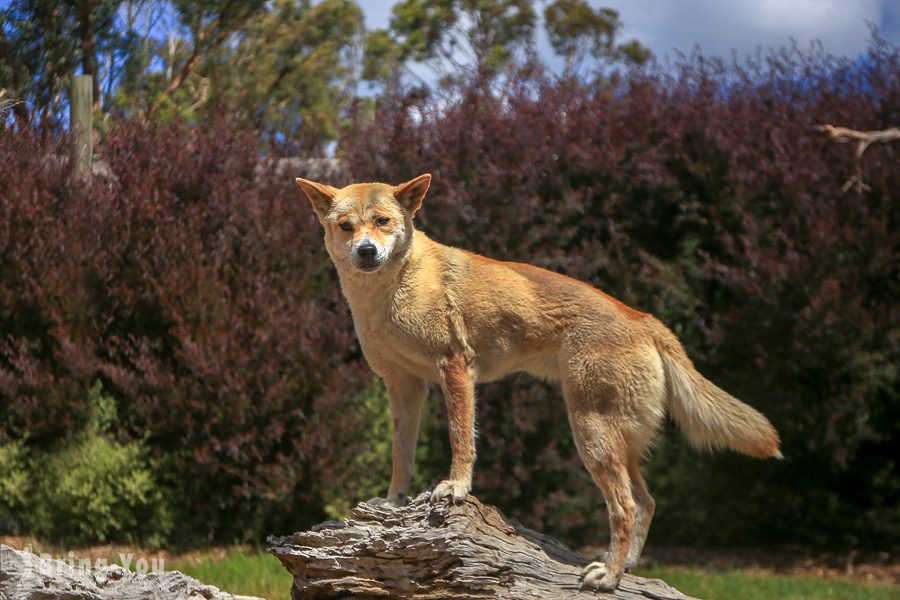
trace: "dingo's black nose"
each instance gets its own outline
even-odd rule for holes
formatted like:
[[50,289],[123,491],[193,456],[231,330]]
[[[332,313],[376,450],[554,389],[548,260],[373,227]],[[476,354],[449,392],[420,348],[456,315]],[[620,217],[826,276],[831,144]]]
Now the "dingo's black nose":
[[370,242],[365,242],[357,248],[357,254],[360,259],[366,260],[370,260],[376,257],[377,251],[377,247]]

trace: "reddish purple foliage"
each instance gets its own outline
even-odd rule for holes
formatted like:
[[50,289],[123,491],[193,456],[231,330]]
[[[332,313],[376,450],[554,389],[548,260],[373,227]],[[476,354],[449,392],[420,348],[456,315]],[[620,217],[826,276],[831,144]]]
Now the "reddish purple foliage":
[[320,516],[324,492],[342,484],[347,473],[326,451],[340,445],[353,449],[361,418],[347,403],[370,377],[360,362],[349,316],[322,245],[320,227],[290,177],[275,173],[265,161],[259,171],[258,137],[244,133],[119,125],[105,136],[98,151],[117,178],[95,177],[89,185],[74,178],[66,161],[53,157],[61,149],[41,144],[27,134],[0,133],[0,189],[4,189],[0,257],[4,282],[0,290],[0,399],[0,422],[7,437],[25,435],[36,447],[55,444],[84,421],[85,388],[99,376],[118,399],[123,438],[144,437],[159,455],[171,460],[171,482],[179,507],[188,517],[187,534],[233,538],[269,528],[294,526]]

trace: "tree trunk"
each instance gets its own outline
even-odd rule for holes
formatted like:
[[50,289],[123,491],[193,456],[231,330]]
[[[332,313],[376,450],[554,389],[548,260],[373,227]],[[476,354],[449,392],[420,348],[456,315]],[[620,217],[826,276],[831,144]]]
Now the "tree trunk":
[[506,519],[496,508],[484,505],[471,495],[460,505],[441,503],[431,506],[428,494],[423,494],[403,508],[359,504],[344,522],[325,522],[308,531],[282,537],[269,537],[269,549],[294,577],[293,600],[323,598],[420,598],[469,599],[475,597],[510,599],[539,598],[543,600],[593,598],[684,600],[689,598],[661,581],[625,575],[618,589],[611,595],[581,589],[581,570],[589,561],[554,539],[528,529],[515,521]]
[[0,544],[0,599],[17,600],[264,600],[256,597],[234,596],[176,571],[140,574],[132,572],[118,565],[98,566],[91,568],[78,566],[71,560],[67,562],[37,555]]
[[99,73],[96,44],[96,30],[94,18],[94,14],[98,4],[94,1],[84,1],[77,5],[77,24],[82,56],[82,74],[91,76],[92,104],[92,111],[99,110],[101,97],[99,83]]

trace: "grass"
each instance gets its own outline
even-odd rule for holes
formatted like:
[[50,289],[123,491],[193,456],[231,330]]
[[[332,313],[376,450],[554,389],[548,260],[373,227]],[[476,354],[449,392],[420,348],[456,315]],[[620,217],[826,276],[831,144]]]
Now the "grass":
[[892,600],[900,597],[900,587],[865,583],[853,581],[774,574],[754,571],[727,570],[721,571],[666,567],[653,565],[636,569],[636,574],[645,577],[662,579],[685,594],[706,600]]
[[166,562],[166,570],[179,570],[207,584],[213,585],[231,594],[257,596],[270,600],[290,600],[290,591],[293,579],[276,558],[260,550],[249,553],[237,552],[230,553],[221,558],[206,554],[186,559],[175,559]]
[[[637,575],[662,579],[685,594],[706,600],[889,600],[900,597],[900,587],[881,584],[871,584],[847,580],[773,574],[757,571],[728,570],[724,571],[669,567],[650,565],[638,570]],[[205,553],[165,562],[167,570],[176,569],[230,593],[257,596],[272,600],[290,600],[291,577],[276,559],[260,550],[247,552],[233,551],[222,556]]]

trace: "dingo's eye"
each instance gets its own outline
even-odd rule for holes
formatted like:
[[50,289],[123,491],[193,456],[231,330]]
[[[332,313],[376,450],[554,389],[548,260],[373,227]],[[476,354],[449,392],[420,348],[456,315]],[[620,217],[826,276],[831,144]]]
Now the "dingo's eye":
[[376,225],[381,226],[387,225],[390,221],[390,218],[385,216],[378,216],[375,221]]
[[340,229],[346,232],[349,232],[353,230],[353,228],[352,224],[348,221],[344,221],[339,224]]

